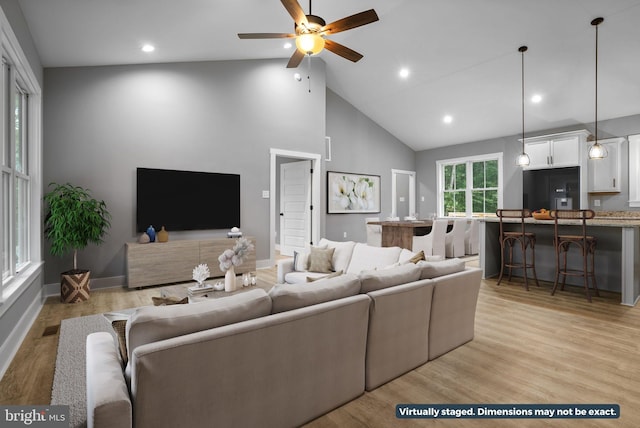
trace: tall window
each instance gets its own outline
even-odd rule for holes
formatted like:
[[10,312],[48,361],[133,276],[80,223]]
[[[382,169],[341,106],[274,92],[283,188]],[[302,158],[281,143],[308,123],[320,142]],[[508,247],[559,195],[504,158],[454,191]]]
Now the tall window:
[[3,284],[19,274],[30,262],[30,238],[29,234],[30,204],[29,138],[28,127],[28,95],[19,84],[18,77],[10,65],[3,61],[2,71],[3,119],[5,126],[2,140],[3,148],[2,177],[2,229],[3,251],[2,276]]
[[502,153],[465,158],[451,159],[437,162],[438,170],[438,216],[464,217],[480,217],[494,214],[502,199]]
[[0,7],[0,142],[2,146],[0,158],[0,239],[2,246],[0,296],[0,317],[21,295],[20,290],[42,281],[42,227],[40,214],[42,205],[42,94],[40,85],[4,13]]

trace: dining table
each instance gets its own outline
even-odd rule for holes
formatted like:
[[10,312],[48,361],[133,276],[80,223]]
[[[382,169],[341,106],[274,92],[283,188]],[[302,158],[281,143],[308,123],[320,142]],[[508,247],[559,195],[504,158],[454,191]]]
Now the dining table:
[[[368,224],[383,226],[382,227],[381,245],[384,247],[391,247],[395,246],[407,249],[412,251],[413,240],[413,236],[419,236],[428,234],[431,230],[434,220],[430,219],[417,220],[383,221],[369,221]],[[449,226],[453,225],[453,219],[449,219]]]

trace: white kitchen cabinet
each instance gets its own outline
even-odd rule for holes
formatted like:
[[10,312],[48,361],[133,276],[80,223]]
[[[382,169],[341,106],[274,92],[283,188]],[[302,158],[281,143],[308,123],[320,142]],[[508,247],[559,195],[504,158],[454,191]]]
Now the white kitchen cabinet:
[[640,134],[628,136],[629,147],[628,166],[629,190],[629,207],[640,207]]
[[600,140],[600,144],[604,146],[607,151],[607,156],[602,159],[590,159],[588,162],[588,170],[589,182],[588,191],[591,193],[615,193],[621,191],[621,149],[624,138],[612,138],[610,139]]
[[534,169],[557,168],[576,166],[581,166],[581,160],[582,146],[589,134],[586,130],[568,132],[529,138],[525,138],[525,151],[529,156],[531,164],[523,169]]

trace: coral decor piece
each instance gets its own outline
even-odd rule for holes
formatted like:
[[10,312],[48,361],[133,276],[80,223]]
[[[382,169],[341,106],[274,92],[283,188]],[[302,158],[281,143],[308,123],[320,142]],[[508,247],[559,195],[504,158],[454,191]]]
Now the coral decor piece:
[[210,277],[210,271],[207,264],[198,264],[193,270],[193,274],[192,278],[197,282],[200,287],[202,287],[205,280]]
[[224,272],[235,266],[240,266],[246,259],[251,251],[253,251],[255,247],[247,238],[239,238],[232,249],[225,250],[218,258],[220,270]]

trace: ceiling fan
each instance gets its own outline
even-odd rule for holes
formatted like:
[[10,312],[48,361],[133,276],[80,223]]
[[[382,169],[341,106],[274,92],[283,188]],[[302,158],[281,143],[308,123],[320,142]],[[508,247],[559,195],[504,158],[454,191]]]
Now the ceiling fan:
[[363,55],[345,46],[324,37],[326,36],[372,23],[379,19],[374,9],[367,10],[335,21],[327,25],[324,19],[311,13],[311,0],[309,0],[309,14],[306,15],[297,0],[280,0],[295,22],[294,28],[295,33],[239,33],[238,38],[244,39],[295,38],[297,48],[287,64],[287,68],[296,68],[300,63],[305,55],[314,55],[320,53],[324,48],[340,56],[353,62],[359,61]]

